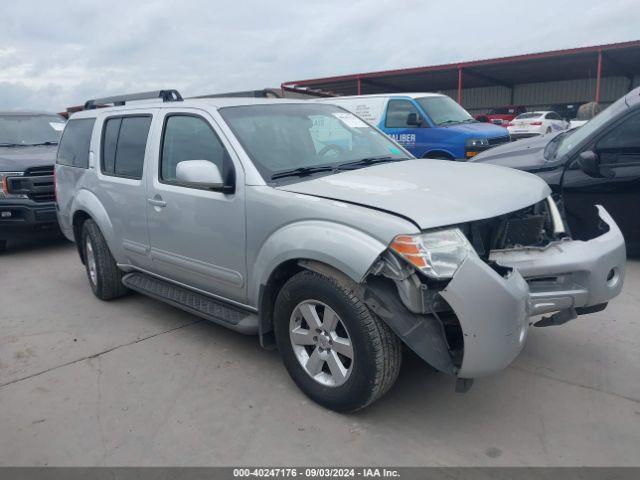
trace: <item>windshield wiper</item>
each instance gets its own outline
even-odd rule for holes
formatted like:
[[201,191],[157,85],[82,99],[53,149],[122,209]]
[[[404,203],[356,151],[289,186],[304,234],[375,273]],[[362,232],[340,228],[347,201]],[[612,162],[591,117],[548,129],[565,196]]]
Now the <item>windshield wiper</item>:
[[380,163],[400,161],[401,160],[406,160],[408,159],[403,157],[399,158],[395,158],[391,156],[380,156],[378,157],[371,157],[365,158],[358,160],[339,164],[336,168],[340,170],[346,170],[354,168],[358,168],[363,166],[367,166]]
[[315,173],[324,172],[334,171],[334,168],[329,166],[318,166],[316,167],[299,167],[294,169],[281,171],[274,173],[271,177],[272,180],[280,178],[295,176],[299,176],[300,177],[310,175]]
[[49,141],[45,141],[45,142],[34,143],[28,144],[23,144],[26,146],[39,146],[54,145],[58,145],[58,142]]
[[0,143],[0,147],[16,147],[25,146],[24,144],[14,143]]
[[446,121],[439,122],[438,125],[456,124],[461,123],[460,121],[456,120],[444,120]]

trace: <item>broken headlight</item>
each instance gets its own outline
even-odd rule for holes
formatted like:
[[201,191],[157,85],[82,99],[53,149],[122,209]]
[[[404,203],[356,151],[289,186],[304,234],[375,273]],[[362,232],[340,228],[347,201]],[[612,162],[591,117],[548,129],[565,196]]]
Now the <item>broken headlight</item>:
[[454,274],[468,255],[474,251],[472,246],[459,228],[451,228],[422,233],[415,235],[398,235],[391,243],[390,248],[430,278],[439,280],[452,278]]

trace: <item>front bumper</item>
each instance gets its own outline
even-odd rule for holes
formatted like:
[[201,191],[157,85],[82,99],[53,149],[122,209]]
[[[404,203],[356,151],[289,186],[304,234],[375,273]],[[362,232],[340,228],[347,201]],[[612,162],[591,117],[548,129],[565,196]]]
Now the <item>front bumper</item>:
[[600,218],[610,228],[606,233],[589,241],[571,240],[559,242],[544,249],[524,249],[493,252],[489,258],[499,266],[493,268],[475,255],[467,257],[446,287],[440,293],[454,312],[460,324],[464,343],[462,360],[455,373],[460,378],[472,378],[489,375],[505,368],[517,357],[525,343],[530,322],[530,317],[551,312],[571,312],[575,315],[575,309],[601,306],[619,294],[624,280],[626,257],[624,240],[618,227],[604,208],[598,206]]
[[24,238],[43,235],[51,235],[58,234],[59,230],[57,221],[55,204],[51,202],[46,202],[40,203],[25,199],[0,199],[0,239],[5,240]]
[[615,222],[602,206],[597,206],[601,221],[610,228],[607,232],[589,241],[572,240],[555,243],[543,250],[537,249],[523,249],[492,252],[490,259],[501,265],[515,268],[526,280],[529,286],[529,308],[531,316],[574,308],[590,307],[606,303],[620,293],[624,281],[626,258],[625,242],[622,234]]

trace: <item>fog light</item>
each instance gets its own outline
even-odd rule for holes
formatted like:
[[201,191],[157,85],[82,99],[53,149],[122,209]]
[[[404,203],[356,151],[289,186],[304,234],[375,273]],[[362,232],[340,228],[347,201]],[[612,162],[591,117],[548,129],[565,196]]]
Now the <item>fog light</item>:
[[619,278],[619,273],[617,267],[613,267],[608,273],[606,279],[608,288],[613,288],[618,284]]
[[12,212],[10,211],[3,211],[1,212],[0,213],[0,218],[10,218],[12,216]]

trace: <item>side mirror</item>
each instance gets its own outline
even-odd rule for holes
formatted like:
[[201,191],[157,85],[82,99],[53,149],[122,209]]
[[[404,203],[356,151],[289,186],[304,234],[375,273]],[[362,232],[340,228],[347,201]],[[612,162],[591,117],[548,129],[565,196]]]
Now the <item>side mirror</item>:
[[229,185],[225,184],[220,171],[214,163],[206,160],[186,160],[178,163],[176,169],[176,180],[180,183],[197,188],[201,188],[228,193],[233,193],[233,185]]
[[416,113],[409,113],[407,116],[407,122],[406,120],[407,125],[413,126],[420,127],[423,125],[423,121],[421,117]]
[[591,177],[598,178],[611,178],[615,177],[615,172],[609,168],[600,168],[599,159],[598,154],[591,150],[580,152],[578,159],[578,164],[584,173]]

